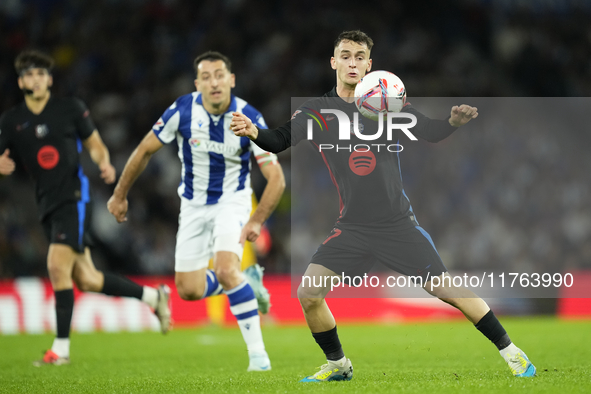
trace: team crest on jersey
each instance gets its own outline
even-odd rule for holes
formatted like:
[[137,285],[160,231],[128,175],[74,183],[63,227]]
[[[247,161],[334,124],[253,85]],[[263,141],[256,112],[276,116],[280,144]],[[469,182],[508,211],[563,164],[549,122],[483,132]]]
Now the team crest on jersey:
[[35,128],[35,131],[36,137],[40,139],[45,137],[48,133],[49,131],[47,125],[43,124],[39,125],[38,124]]
[[190,146],[193,147],[199,147],[201,145],[201,141],[199,139],[195,138],[191,138],[189,141]]
[[[364,127],[363,123],[359,120],[358,125],[358,132],[362,134],[363,134],[364,128]],[[354,134],[354,121],[351,121],[351,126],[350,133],[353,134]]]

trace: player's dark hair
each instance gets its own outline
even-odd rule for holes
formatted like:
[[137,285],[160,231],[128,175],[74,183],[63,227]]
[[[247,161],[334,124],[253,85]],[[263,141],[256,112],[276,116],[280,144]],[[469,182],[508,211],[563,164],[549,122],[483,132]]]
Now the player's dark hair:
[[349,31],[342,31],[337,38],[334,43],[334,48],[337,48],[339,44],[343,41],[351,41],[355,42],[359,44],[366,44],[368,50],[371,50],[373,46],[373,40],[365,33],[360,30],[353,30]]
[[54,64],[54,60],[48,55],[44,53],[37,50],[27,50],[22,52],[16,57],[14,65],[17,73],[20,75],[26,70],[30,68],[42,68],[46,69],[50,74]]
[[224,62],[229,72],[231,72],[231,62],[229,58],[219,52],[215,51],[208,51],[196,57],[193,64],[196,75],[198,74],[198,65],[203,61],[215,61],[220,60]]

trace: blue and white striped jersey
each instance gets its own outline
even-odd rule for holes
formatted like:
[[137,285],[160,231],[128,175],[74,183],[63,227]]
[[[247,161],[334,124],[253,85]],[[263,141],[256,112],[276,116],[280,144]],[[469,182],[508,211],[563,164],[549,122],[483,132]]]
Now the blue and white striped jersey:
[[219,115],[213,115],[207,112],[203,106],[201,94],[197,91],[178,98],[164,113],[152,129],[162,143],[170,143],[176,138],[178,145],[178,155],[182,165],[181,182],[177,191],[180,197],[205,205],[215,204],[241,190],[250,190],[250,174],[251,166],[250,155],[254,154],[260,167],[277,161],[275,154],[264,151],[246,137],[236,137],[230,129],[231,112],[241,112],[251,119],[253,123],[262,128],[267,128],[261,113],[244,100],[232,95],[230,107],[226,113]]

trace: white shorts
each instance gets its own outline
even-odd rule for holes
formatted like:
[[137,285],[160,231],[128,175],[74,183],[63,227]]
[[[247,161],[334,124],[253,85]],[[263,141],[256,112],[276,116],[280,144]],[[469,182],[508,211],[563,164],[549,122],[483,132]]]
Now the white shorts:
[[175,272],[186,272],[195,271],[207,267],[215,252],[224,251],[234,252],[241,260],[243,252],[243,246],[239,242],[242,229],[249,219],[252,206],[251,193],[238,192],[235,196],[217,204],[207,205],[199,205],[182,198],[179,219],[179,226],[175,254]]

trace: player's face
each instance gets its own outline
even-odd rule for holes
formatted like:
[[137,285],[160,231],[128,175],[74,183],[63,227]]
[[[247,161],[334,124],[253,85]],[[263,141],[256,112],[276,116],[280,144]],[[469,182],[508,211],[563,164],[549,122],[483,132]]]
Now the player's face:
[[53,80],[47,69],[41,68],[30,68],[21,75],[18,80],[19,87],[22,89],[27,89],[33,91],[32,98],[37,99],[45,99],[49,93],[49,88],[52,86]]
[[235,75],[229,72],[224,61],[220,60],[210,61],[205,60],[198,64],[197,78],[195,84],[197,91],[202,92],[203,101],[207,104],[215,108],[230,103],[231,89],[235,87]]
[[337,78],[344,84],[350,86],[355,86],[366,73],[370,71],[372,62],[370,58],[370,52],[365,43],[359,43],[347,40],[343,40],[336,46],[334,55],[331,59],[331,66],[337,73]]

